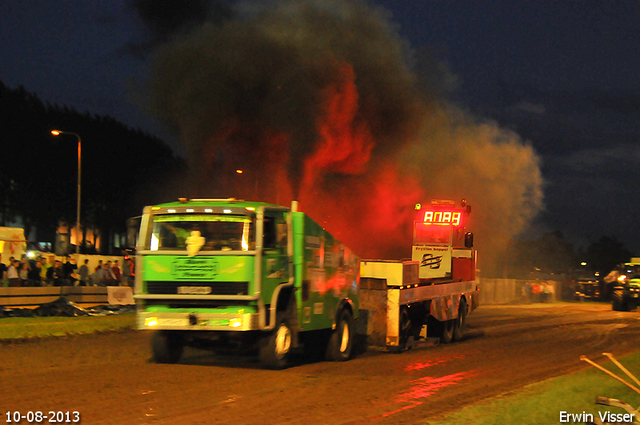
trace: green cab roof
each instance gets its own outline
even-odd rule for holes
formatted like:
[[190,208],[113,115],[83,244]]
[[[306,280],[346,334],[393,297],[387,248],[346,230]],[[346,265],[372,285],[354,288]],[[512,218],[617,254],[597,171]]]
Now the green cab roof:
[[279,205],[262,202],[248,201],[234,198],[218,199],[194,199],[180,198],[179,200],[161,204],[153,205],[153,207],[160,208],[177,208],[190,206],[191,207],[201,207],[242,208],[257,208],[261,207],[284,208],[288,208]]

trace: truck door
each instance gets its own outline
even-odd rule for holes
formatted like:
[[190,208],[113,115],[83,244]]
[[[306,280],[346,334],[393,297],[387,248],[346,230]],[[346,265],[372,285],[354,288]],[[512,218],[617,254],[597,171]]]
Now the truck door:
[[262,289],[263,299],[265,303],[270,303],[274,291],[277,286],[288,281],[289,275],[287,248],[287,226],[283,212],[265,211],[263,231],[262,280]]

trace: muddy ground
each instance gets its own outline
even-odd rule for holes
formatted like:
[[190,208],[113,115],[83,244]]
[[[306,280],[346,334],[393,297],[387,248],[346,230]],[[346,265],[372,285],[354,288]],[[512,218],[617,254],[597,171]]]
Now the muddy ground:
[[372,348],[346,363],[302,363],[283,371],[260,370],[256,358],[242,355],[219,354],[197,349],[187,349],[180,363],[175,365],[159,365],[150,362],[149,333],[132,331],[0,344],[0,422],[6,423],[6,411],[78,411],[83,424],[416,424],[425,424],[461,407],[516,390],[528,384],[589,367],[578,359],[582,355],[601,361],[603,350],[618,356],[640,349],[640,311],[624,313],[611,311],[609,305],[590,303],[576,304],[560,303],[522,306],[483,306],[468,317],[468,337],[460,343],[425,347],[394,355]]

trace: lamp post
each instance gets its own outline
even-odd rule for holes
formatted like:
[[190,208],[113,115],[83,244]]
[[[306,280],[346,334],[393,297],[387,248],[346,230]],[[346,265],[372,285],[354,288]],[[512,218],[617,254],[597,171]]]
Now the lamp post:
[[77,138],[78,156],[78,162],[77,185],[77,232],[76,249],[77,261],[79,261],[79,255],[80,241],[82,237],[80,220],[81,216],[81,140],[80,136],[76,133],[57,130],[52,130],[51,134],[55,136],[64,135],[66,134],[75,136]]

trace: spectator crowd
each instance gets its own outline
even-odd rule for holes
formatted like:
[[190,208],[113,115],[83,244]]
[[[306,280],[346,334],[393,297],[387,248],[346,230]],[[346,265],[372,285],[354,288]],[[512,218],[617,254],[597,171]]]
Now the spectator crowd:
[[43,256],[34,259],[30,259],[25,255],[19,260],[11,256],[7,266],[2,261],[2,257],[0,253],[0,287],[6,279],[9,287],[72,286],[134,286],[135,269],[134,260],[130,257],[125,257],[121,268],[117,260],[113,261],[109,260],[103,264],[103,260],[99,260],[98,265],[91,271],[88,265],[89,260],[85,259],[82,265],[78,267],[76,259],[70,256],[64,257],[64,261],[56,259],[55,255]]

